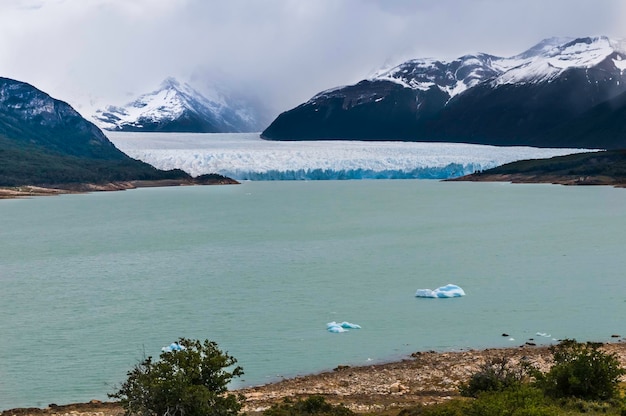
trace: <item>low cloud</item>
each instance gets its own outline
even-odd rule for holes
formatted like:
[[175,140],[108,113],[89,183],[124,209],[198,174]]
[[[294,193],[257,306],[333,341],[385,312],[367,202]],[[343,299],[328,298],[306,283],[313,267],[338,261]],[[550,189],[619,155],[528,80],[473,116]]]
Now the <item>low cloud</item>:
[[166,76],[174,76],[202,89],[216,84],[244,95],[253,95],[269,107],[273,115],[297,105],[323,89],[356,82],[383,66],[397,64],[406,59],[427,56],[448,59],[478,51],[502,55],[515,55],[546,37],[602,35],[626,39],[625,7],[622,0],[604,0],[601,6],[590,0],[524,0],[520,1],[496,0],[441,0],[436,2],[372,0],[265,0],[261,2],[239,0],[219,1],[189,0],[4,0],[0,7],[0,75],[26,81],[86,111],[93,105],[120,104],[137,95],[155,89]]

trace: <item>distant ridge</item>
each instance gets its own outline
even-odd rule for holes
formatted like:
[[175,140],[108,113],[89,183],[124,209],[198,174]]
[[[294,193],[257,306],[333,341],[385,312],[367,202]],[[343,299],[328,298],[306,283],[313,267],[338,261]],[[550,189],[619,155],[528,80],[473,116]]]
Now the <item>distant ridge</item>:
[[601,36],[574,39],[554,38],[547,39],[516,56],[505,58],[482,53],[466,55],[450,62],[433,59],[413,59],[352,85],[334,88],[319,93],[308,101],[278,116],[262,134],[263,138],[273,140],[305,140],[328,139],[430,141],[457,142],[496,145],[525,145],[542,147],[626,148],[625,122],[623,116],[626,106],[620,95],[626,93],[626,46],[624,42]]

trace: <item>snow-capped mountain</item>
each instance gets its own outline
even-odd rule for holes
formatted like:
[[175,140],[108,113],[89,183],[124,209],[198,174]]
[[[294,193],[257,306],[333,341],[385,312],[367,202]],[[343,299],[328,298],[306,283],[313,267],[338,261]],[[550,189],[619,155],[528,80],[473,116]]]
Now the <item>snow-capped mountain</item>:
[[626,43],[612,40],[606,37],[578,39],[554,38],[546,39],[523,53],[509,58],[504,58],[486,54],[465,55],[449,63],[432,59],[417,59],[408,61],[394,68],[376,73],[370,80],[386,80],[393,81],[412,89],[428,90],[433,85],[448,93],[452,97],[486,80],[490,80],[493,85],[524,83],[537,83],[555,79],[566,70],[570,68],[590,68],[600,64],[607,58],[612,59],[616,68],[622,71],[626,68],[626,60],[623,60],[626,52]]
[[[597,148],[599,144],[586,137],[564,137],[557,134],[564,126],[598,105],[626,92],[626,43],[603,37],[572,39],[550,38],[513,57],[500,57],[482,53],[466,55],[450,62],[433,59],[414,59],[387,70],[383,70],[354,85],[335,88],[319,93],[305,103],[280,115],[263,133],[263,138],[279,140],[335,139],[431,141],[467,142],[480,144],[550,146],[570,147],[577,146]],[[611,137],[601,147],[626,146],[626,137]]]
[[217,93],[210,100],[187,84],[182,84],[173,78],[167,78],[158,89],[150,93],[142,95],[134,101],[123,106],[108,106],[103,110],[97,110],[93,117],[96,123],[103,129],[116,131],[173,132],[192,132],[203,133],[226,132],[243,132],[258,131],[259,126],[254,110],[239,102],[230,102],[224,95]]

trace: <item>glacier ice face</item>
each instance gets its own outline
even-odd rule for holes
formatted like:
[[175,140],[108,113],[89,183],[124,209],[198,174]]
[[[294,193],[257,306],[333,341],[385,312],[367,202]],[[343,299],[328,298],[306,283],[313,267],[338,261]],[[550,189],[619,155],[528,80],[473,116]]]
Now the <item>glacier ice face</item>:
[[339,179],[445,179],[457,177],[518,160],[544,158],[586,151],[586,149],[556,149],[524,147],[501,147],[455,143],[337,141],[268,141],[261,139],[259,133],[219,133],[211,134],[106,132],[107,137],[121,150],[130,156],[148,163],[160,169],[181,169],[193,176],[211,173],[217,173],[239,180],[316,180]]
[[460,287],[451,283],[433,290],[429,289],[418,289],[415,295],[416,297],[433,298],[448,298],[465,296],[464,290]]

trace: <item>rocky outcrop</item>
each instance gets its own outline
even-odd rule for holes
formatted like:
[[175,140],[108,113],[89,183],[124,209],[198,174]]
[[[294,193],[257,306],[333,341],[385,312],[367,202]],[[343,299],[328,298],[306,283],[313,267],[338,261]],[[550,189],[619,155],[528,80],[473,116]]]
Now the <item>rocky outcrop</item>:
[[114,160],[125,160],[130,158],[118,150],[94,124],[86,120],[67,103],[53,98],[44,92],[27,83],[0,77],[0,137],[11,140],[21,146],[32,146],[44,148],[50,151],[72,156]]

